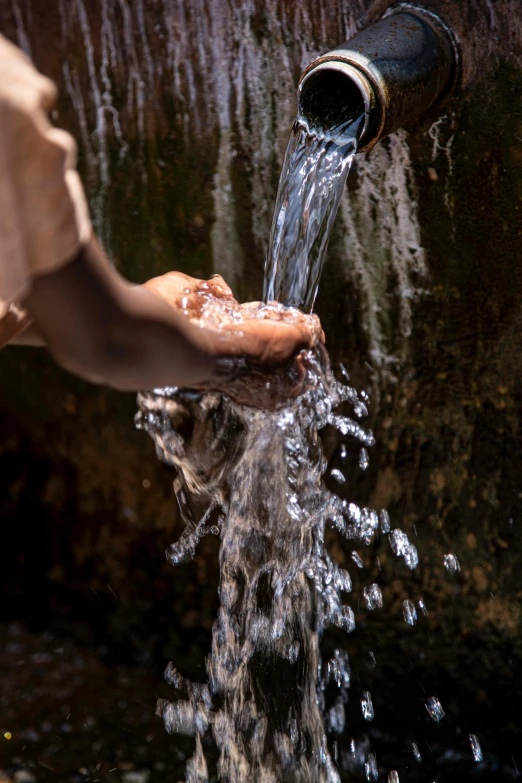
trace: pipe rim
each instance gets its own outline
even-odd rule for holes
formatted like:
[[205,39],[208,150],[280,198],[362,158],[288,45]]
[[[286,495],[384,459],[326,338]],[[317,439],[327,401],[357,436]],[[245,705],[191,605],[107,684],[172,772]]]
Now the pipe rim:
[[[338,49],[333,52],[323,55],[310,64],[301,76],[297,91],[297,109],[300,110],[301,97],[304,86],[308,78],[320,70],[332,70],[342,73],[354,83],[362,97],[365,110],[365,119],[358,152],[367,152],[379,141],[386,119],[386,104],[384,88],[379,82],[378,74],[372,72],[370,61],[362,55],[352,51],[343,56],[343,49]],[[369,141],[365,142],[365,137],[369,135]],[[376,127],[372,128],[374,122]]]

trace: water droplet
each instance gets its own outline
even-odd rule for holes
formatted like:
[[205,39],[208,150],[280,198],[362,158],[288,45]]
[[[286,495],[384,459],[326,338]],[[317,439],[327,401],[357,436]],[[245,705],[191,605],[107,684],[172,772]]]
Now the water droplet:
[[327,744],[326,737],[324,734],[323,736],[319,750],[319,758],[322,765],[325,765],[328,757]]
[[361,511],[361,515],[360,522],[357,529],[353,531],[362,541],[367,546],[371,543],[379,526],[379,522],[377,514],[373,509],[367,508],[363,508]]
[[344,731],[346,722],[344,703],[341,699],[337,699],[328,712],[328,717],[327,719],[330,731],[340,734]]
[[289,726],[289,733],[290,739],[293,745],[296,746],[298,742],[299,738],[298,724],[296,719],[291,719]]
[[350,607],[346,605],[342,607],[340,619],[339,626],[348,633],[352,632],[355,628],[355,617],[353,611]]
[[282,430],[285,430],[294,423],[295,419],[294,413],[291,410],[285,409],[279,418],[278,425]]
[[371,781],[378,781],[378,771],[376,755],[373,753],[369,753],[368,758],[365,764],[365,770],[366,780]]
[[355,740],[352,738],[350,742],[349,748],[352,755],[355,755],[356,751],[356,747]]
[[326,678],[327,682],[334,681],[338,687],[348,688],[350,685],[351,671],[350,669],[348,653],[343,650],[336,649],[334,652],[334,657],[328,662]]
[[334,585],[336,589],[345,592],[351,592],[352,588],[352,584],[350,574],[345,570],[340,568],[335,572],[334,579]]
[[412,601],[408,600],[403,600],[403,613],[404,619],[407,624],[411,626],[415,625],[417,621],[417,613],[414,605]]
[[349,435],[360,441],[363,445],[370,447],[375,445],[375,439],[373,434],[370,430],[366,431],[359,424],[348,417],[331,413],[327,418],[328,423],[344,435]]
[[418,553],[416,548],[413,544],[409,544],[405,549],[403,557],[406,565],[410,570],[414,570],[418,565]]
[[354,562],[359,568],[363,568],[364,567],[364,563],[359,555],[356,551],[352,551],[351,556],[351,557]]
[[394,529],[389,536],[389,540],[392,550],[396,556],[402,556],[405,550],[409,545],[409,541],[408,537],[402,530],[398,529]]
[[284,445],[286,450],[295,455],[299,450],[299,447],[297,443],[293,440],[287,437],[284,441]]
[[459,562],[457,558],[454,554],[446,554],[443,560],[444,566],[449,573],[454,576],[461,570]]
[[356,523],[354,524],[359,524],[361,517],[361,509],[354,503],[350,503],[343,506],[345,514],[351,522]]
[[367,416],[368,415],[368,411],[366,406],[363,402],[359,401],[354,404],[354,413],[358,418],[362,418]]
[[333,469],[330,474],[331,477],[336,481],[341,484],[345,483],[346,479],[344,475],[341,471],[337,469]]
[[339,368],[344,380],[348,383],[350,382],[350,377],[345,367],[342,363],[339,363]]
[[384,534],[388,534],[391,528],[389,515],[388,510],[384,509],[379,512],[380,526],[381,532]]
[[410,543],[407,535],[401,529],[394,529],[389,536],[390,545],[395,555],[403,557],[406,565],[410,570],[414,570],[418,564],[418,555],[416,547]]
[[347,457],[348,454],[346,446],[343,444],[342,443],[340,450],[340,459],[344,461]]
[[445,714],[441,704],[439,700],[435,697],[429,697],[425,705],[428,712],[433,721],[438,723],[444,718]]
[[424,616],[428,616],[428,611],[423,600],[424,599],[419,599],[418,604],[419,609],[422,613]]
[[483,762],[483,754],[481,746],[477,736],[473,734],[469,734],[469,738],[474,760],[476,762]]
[[372,611],[378,608],[382,608],[383,604],[383,599],[381,590],[378,584],[374,583],[374,584],[364,587],[363,593],[367,608]]
[[369,457],[367,452],[366,449],[362,448],[359,455],[359,465],[360,469],[364,471],[368,468],[369,464]]
[[376,667],[377,665],[375,654],[371,651],[370,650],[369,655],[372,667]]
[[420,764],[422,763],[422,756],[416,743],[412,743],[412,748],[414,756],[417,762]]
[[391,770],[388,776],[388,783],[400,783],[399,776],[398,772],[394,770]]
[[374,718],[374,710],[370,691],[364,691],[361,698],[361,707],[363,716],[366,721],[372,721]]

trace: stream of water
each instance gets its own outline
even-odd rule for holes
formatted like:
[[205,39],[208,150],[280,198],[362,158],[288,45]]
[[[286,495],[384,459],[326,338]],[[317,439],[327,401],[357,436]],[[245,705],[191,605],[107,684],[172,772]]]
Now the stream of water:
[[357,149],[358,139],[364,116],[362,112],[326,132],[311,130],[304,118],[297,116],[286,152],[278,189],[265,271],[264,301],[276,300],[289,306],[298,307],[307,312],[311,312],[316,297],[329,240],[348,174]]

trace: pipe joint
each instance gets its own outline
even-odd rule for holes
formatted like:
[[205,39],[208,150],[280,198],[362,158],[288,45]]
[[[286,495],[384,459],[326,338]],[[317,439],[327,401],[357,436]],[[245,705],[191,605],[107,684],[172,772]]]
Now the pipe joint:
[[366,151],[372,148],[378,141],[441,102],[453,91],[458,81],[460,68],[459,44],[455,34],[442,18],[429,9],[405,1],[391,7],[379,21],[359,33],[348,42],[316,59],[303,72],[298,85],[298,110],[310,126],[325,132],[349,118],[351,113],[364,111],[364,125],[360,136],[359,151]]

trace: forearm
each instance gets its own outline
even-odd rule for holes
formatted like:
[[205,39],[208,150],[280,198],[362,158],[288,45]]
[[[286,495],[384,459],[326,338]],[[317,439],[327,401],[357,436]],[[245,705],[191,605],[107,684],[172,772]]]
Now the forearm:
[[119,311],[109,326],[96,342],[84,346],[83,350],[62,343],[50,346],[50,350],[58,361],[69,370],[92,380],[123,391],[133,391],[165,386],[200,387],[213,377],[216,361],[206,347],[199,329],[192,327],[153,294],[140,287],[125,286],[127,290],[120,292],[121,298]]
[[108,263],[96,242],[92,242],[77,258],[58,272],[33,279],[32,293],[25,302],[51,353],[62,366],[80,376],[124,390],[136,390],[167,385],[200,386],[212,377],[216,363],[203,331],[193,326],[158,297],[141,287],[129,285]]

